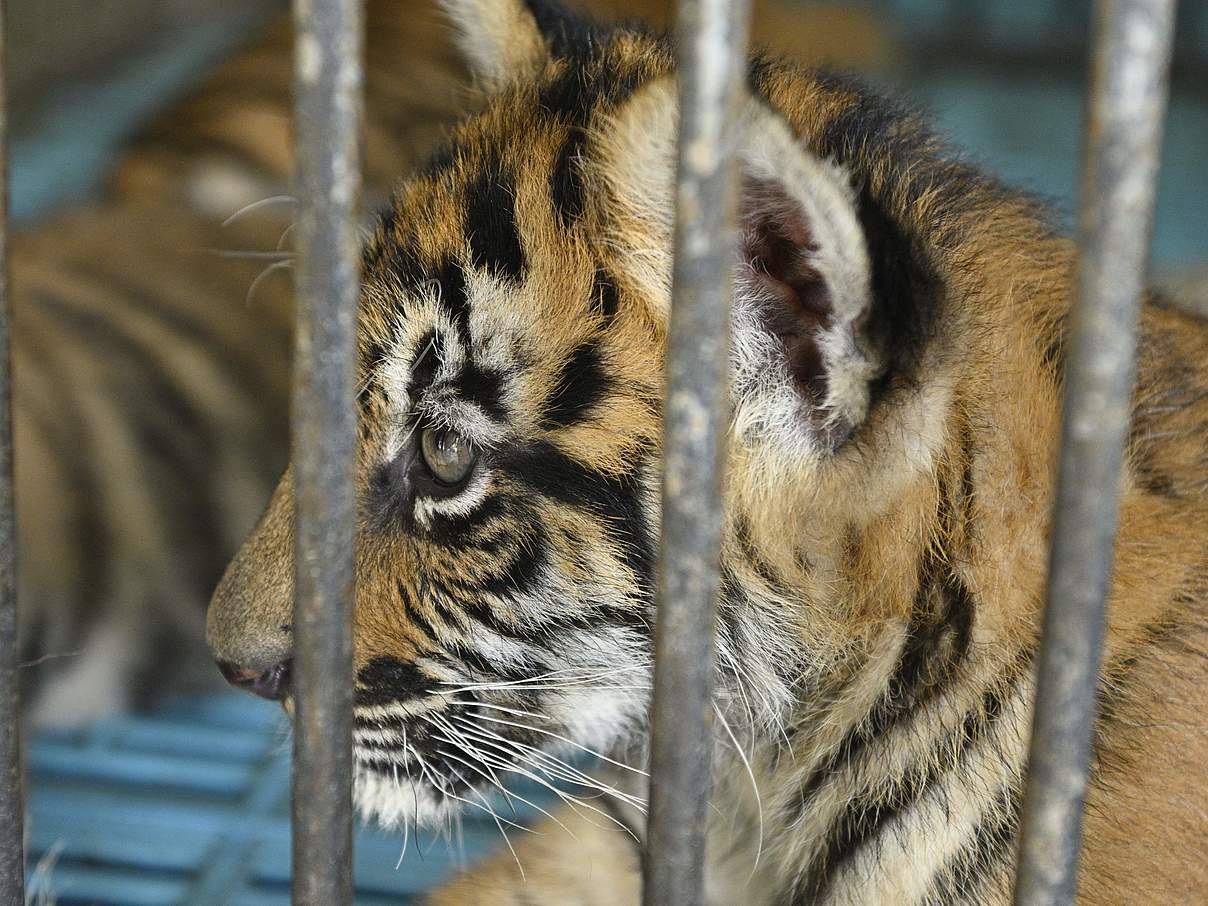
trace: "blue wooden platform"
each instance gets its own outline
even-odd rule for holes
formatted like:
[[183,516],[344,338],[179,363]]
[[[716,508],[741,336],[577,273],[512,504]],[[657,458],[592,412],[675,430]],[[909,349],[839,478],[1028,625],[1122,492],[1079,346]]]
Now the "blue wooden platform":
[[[57,906],[286,906],[289,902],[289,737],[287,723],[277,707],[232,693],[178,703],[154,714],[105,720],[83,731],[40,734],[31,741],[28,764],[30,785],[30,903],[48,895]],[[460,841],[429,833],[412,834],[404,855],[401,836],[362,828],[354,846],[358,906],[405,904],[467,860],[503,844],[491,818],[464,817]]]

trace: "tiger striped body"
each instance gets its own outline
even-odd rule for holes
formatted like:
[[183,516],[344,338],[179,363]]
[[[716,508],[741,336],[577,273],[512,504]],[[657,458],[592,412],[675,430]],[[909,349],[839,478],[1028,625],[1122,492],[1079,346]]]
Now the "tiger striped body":
[[[774,905],[1008,903],[1032,703],[1073,250],[1039,206],[954,159],[915,117],[848,81],[758,58],[735,141],[742,177],[734,254],[733,383],[718,642],[715,823],[710,829],[710,900]],[[604,790],[613,805],[573,800],[540,835],[454,883],[431,903],[634,903],[643,795],[632,769],[645,748],[658,505],[661,383],[670,290],[676,88],[669,45],[637,29],[604,30],[540,0],[451,2],[487,97],[424,168],[402,183],[367,246],[359,331],[356,795],[363,812],[389,824],[441,822],[510,775],[555,777]],[[1145,310],[1083,865],[1083,903],[1194,902],[1206,895],[1208,571],[1208,328],[1151,304]],[[245,684],[289,706],[292,505],[289,473],[214,596],[207,633],[214,656]],[[583,779],[563,757],[587,749],[605,753],[628,782]]]

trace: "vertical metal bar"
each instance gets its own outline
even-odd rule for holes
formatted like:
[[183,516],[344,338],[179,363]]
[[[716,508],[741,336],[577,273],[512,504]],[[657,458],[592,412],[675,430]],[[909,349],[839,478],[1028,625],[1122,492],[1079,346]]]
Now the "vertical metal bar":
[[1050,553],[1050,570],[1015,897],[1017,906],[1073,903],[1081,835],[1081,816],[1090,760],[1098,678],[1118,512],[1119,477],[1131,407],[1138,314],[1145,276],[1163,120],[1166,106],[1175,3],[1171,0],[1098,0],[1095,10],[1095,36],[1079,231],[1080,248],[1072,312],[1060,459]]
[[352,904],[352,626],[355,542],[354,454],[356,438],[354,340],[360,281],[356,220],[360,189],[359,132],[362,86],[362,3],[358,0],[295,0],[295,112],[297,189],[301,202],[296,276],[297,326],[293,412],[293,476],[296,514],[295,685],[295,733],[293,795],[293,903],[297,906]]
[[15,571],[15,540],[12,419],[11,405],[12,397],[10,350],[11,314],[8,281],[8,203],[6,46],[7,36],[6,2],[0,0],[0,906],[21,906],[24,901],[23,804],[21,777],[18,687],[17,607]]
[[665,409],[663,502],[653,694],[650,817],[644,891],[645,906],[695,906],[703,901],[704,845],[712,750],[713,657],[722,519],[721,487],[727,418],[728,346],[733,259],[734,179],[731,150],[746,68],[749,0],[679,0],[680,122],[676,202],[675,253]]

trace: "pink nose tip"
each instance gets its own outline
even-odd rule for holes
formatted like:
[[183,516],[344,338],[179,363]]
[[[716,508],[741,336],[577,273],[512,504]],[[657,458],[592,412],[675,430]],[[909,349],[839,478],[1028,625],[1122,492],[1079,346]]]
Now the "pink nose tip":
[[271,701],[281,701],[288,693],[293,661],[287,659],[266,670],[260,671],[242,668],[228,662],[219,662],[218,666],[225,679],[235,687]]

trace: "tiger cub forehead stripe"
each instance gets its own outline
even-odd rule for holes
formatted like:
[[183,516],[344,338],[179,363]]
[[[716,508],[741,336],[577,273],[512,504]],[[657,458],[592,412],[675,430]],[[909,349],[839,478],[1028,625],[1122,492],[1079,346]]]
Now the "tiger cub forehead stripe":
[[620,305],[619,292],[615,282],[602,267],[598,267],[595,272],[593,288],[592,308],[605,319],[605,322],[609,321],[617,314]]
[[578,167],[578,160],[584,149],[586,142],[586,132],[578,127],[572,126],[566,139],[558,153],[555,164],[551,171],[549,178],[551,197],[554,208],[564,228],[569,229],[582,216],[585,205],[583,179]]
[[543,422],[552,427],[570,427],[590,416],[591,411],[607,394],[611,381],[597,340],[593,338],[575,347],[563,365],[553,391],[546,401]]
[[549,184],[554,207],[564,227],[569,228],[581,217],[585,206],[583,176],[580,169],[580,160],[586,153],[588,137],[587,127],[598,112],[606,112],[624,103],[641,84],[641,73],[634,68],[618,79],[617,73],[595,57],[599,48],[593,43],[592,58],[567,61],[557,73],[539,88],[538,100],[541,111],[556,120],[566,123],[568,127],[550,171]]
[[460,397],[479,406],[496,422],[503,422],[508,415],[503,401],[505,375],[497,370],[477,365],[474,361],[466,361],[453,382],[453,386]]
[[516,281],[523,279],[527,266],[522,240],[515,215],[515,178],[504,169],[498,158],[489,157],[480,167],[466,191],[466,218],[465,227],[471,262],[476,267],[487,271],[497,276]]
[[468,295],[466,275],[461,260],[451,255],[439,264],[430,282],[437,289],[437,301],[441,308],[448,313],[455,327],[458,339],[465,350],[469,350],[471,342],[470,319],[470,303]]

